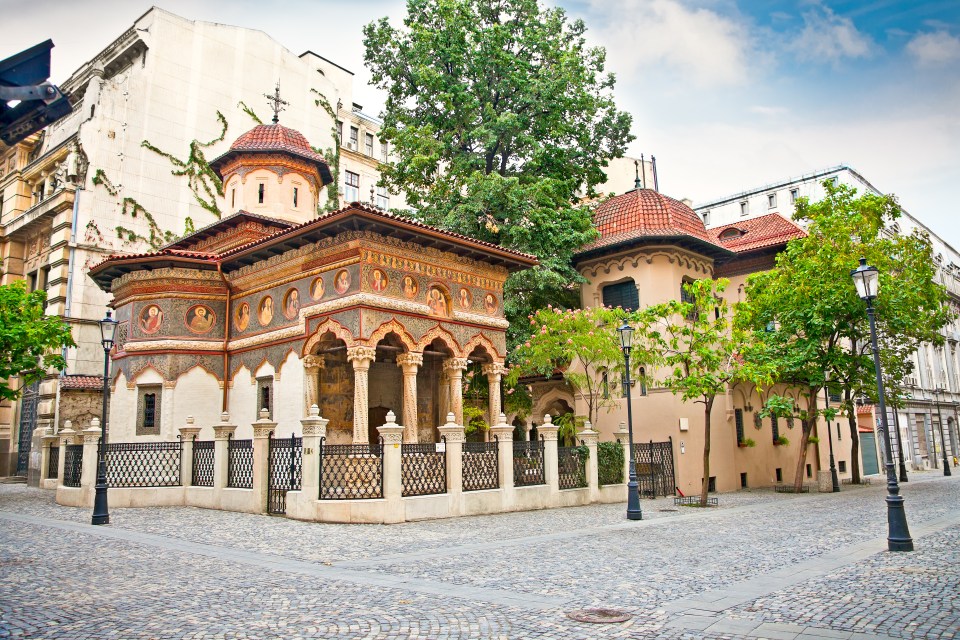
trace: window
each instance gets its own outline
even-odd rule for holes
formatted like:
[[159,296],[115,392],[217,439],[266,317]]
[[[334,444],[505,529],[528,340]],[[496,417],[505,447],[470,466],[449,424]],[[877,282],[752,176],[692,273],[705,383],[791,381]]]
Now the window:
[[709,211],[704,211],[702,214],[703,221],[705,225],[709,225],[710,223],[710,211],[708,210]]
[[790,197],[791,203],[796,203],[799,197],[799,190],[795,188],[790,190]]
[[639,297],[635,282],[631,278],[627,281],[604,286],[602,290],[602,298],[604,306],[613,308],[620,307],[627,311],[636,311],[639,307]]
[[841,473],[846,473],[847,471],[846,465],[846,461],[838,461],[838,471]]
[[138,435],[144,435],[159,434],[160,429],[161,403],[162,386],[158,385],[145,385],[138,387],[138,403],[136,433]]
[[381,159],[384,163],[388,161],[388,143],[382,140],[380,144],[380,149]]
[[295,209],[298,205],[298,189],[297,187],[293,187],[293,206]]
[[776,478],[776,482],[780,483],[783,479],[782,468],[776,468],[775,471]]
[[601,378],[601,394],[604,399],[609,399],[610,396],[609,391],[609,379],[607,371],[602,371]]
[[231,189],[231,208],[233,209],[235,208],[236,194],[236,187],[235,187]]
[[768,208],[771,209],[776,208],[777,204],[777,197],[775,193],[767,195],[768,204]]
[[735,416],[736,436],[738,445],[744,442],[745,437],[744,432],[744,428],[743,409],[735,409]]
[[708,492],[711,493],[716,492],[716,478],[715,476],[711,476],[708,480]]
[[741,201],[740,204],[740,212],[741,216],[747,216],[749,212],[748,202],[746,201]]
[[345,171],[345,187],[344,194],[346,202],[354,202],[359,201],[359,174],[349,171]]
[[779,432],[778,417],[775,415],[771,415],[770,421],[771,419],[772,437],[773,441],[776,443],[780,436]]
[[366,132],[365,137],[365,151],[367,155],[372,157],[374,154],[374,138],[372,134]]
[[343,121],[338,120],[336,124],[337,138],[337,142],[342,145],[343,139]]
[[681,283],[680,292],[680,301],[683,303],[687,303],[694,305],[691,309],[690,313],[687,315],[687,319],[694,320],[697,318],[698,312],[695,306],[695,302],[694,297],[688,289],[687,285],[691,285],[692,281],[688,279],[684,279]]
[[39,277],[38,272],[34,271],[28,275],[28,292],[32,292],[37,290]]
[[806,477],[808,478],[812,478],[812,466],[809,462],[806,465]]
[[837,439],[838,441],[842,439],[842,435],[840,423],[839,422],[836,424],[837,434]]
[[350,126],[350,138],[349,142],[348,147],[354,150],[358,149],[358,143],[359,131],[357,127]]
[[640,396],[646,396],[647,394],[646,375],[644,367],[641,367],[638,372],[640,384]]
[[41,268],[40,273],[38,287],[41,289],[46,290],[48,289],[51,269],[51,266],[48,265]]
[[257,377],[257,399],[256,418],[259,419],[259,414],[261,409],[267,409],[269,413],[268,416],[272,421],[273,415],[273,399],[272,394],[273,380],[273,376]]
[[258,188],[258,201],[260,204],[264,204],[265,194],[265,183],[259,183]]
[[386,210],[389,209],[389,194],[387,191],[386,187],[377,187],[376,196],[376,205],[378,208]]
[[746,488],[748,487],[747,480],[747,474],[746,472],[742,472],[741,474],[740,472],[740,484],[741,488]]

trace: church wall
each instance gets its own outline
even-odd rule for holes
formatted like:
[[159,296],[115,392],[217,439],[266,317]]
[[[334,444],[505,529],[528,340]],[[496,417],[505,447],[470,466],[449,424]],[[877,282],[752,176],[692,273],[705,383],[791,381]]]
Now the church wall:
[[[302,222],[316,218],[317,197],[309,179],[300,173],[289,172],[279,177],[275,172],[267,169],[256,169],[246,174],[242,179],[238,176],[231,178],[224,189],[225,211],[232,213],[241,210],[270,217]],[[264,194],[263,203],[259,202],[259,184],[264,184]],[[293,188],[297,187],[297,203],[294,207]],[[237,195],[234,202],[234,189]]]
[[[250,424],[254,421],[257,408],[257,393],[256,377],[252,375],[249,369],[243,367],[234,375],[228,395],[228,411],[231,423],[238,425],[234,437],[243,439],[252,438],[253,430]],[[209,432],[211,439],[213,436],[212,427]],[[268,368],[271,375],[273,368]],[[215,422],[220,422],[218,417]]]
[[301,419],[306,416],[304,404],[304,371],[301,359],[294,354],[290,354],[284,361],[279,370],[279,375],[275,375],[273,388],[274,392],[274,407],[273,420],[278,423],[274,436],[287,437],[292,433],[300,435],[302,431]]
[[185,426],[187,416],[193,416],[195,425],[204,428],[199,435],[199,439],[213,439],[212,425],[220,421],[222,394],[220,384],[216,377],[201,368],[196,367],[179,377],[170,391],[171,420],[168,439],[175,439],[179,432],[179,428]]

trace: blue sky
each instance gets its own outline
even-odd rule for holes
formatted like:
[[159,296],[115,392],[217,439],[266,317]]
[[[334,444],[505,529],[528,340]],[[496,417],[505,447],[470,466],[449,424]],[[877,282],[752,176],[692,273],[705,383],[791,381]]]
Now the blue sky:
[[[661,190],[671,195],[704,201],[837,164],[850,164],[881,190],[898,194],[904,207],[960,250],[960,207],[956,191],[960,181],[960,1],[851,0],[769,1],[691,0],[553,0],[573,16],[584,18],[590,41],[608,48],[608,67],[617,74],[617,104],[634,115],[633,155],[657,155]],[[170,0],[159,5],[185,17],[260,28],[296,53],[309,48],[357,72],[356,98],[369,111],[378,112],[383,98],[372,88],[363,86],[368,77],[362,66],[362,25],[385,14],[400,22],[406,4],[401,0],[355,0],[351,3],[301,0],[274,3],[250,0]],[[126,29],[150,4],[122,0],[101,0],[79,3],[62,0],[0,0],[6,29],[3,50],[7,55],[51,36],[55,42],[54,80],[62,79]]]

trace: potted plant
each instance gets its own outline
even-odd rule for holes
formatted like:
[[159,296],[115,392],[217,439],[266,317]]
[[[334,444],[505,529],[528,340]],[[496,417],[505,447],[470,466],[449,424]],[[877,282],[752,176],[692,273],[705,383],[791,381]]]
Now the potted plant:
[[807,440],[809,444],[818,444],[820,441],[819,437],[811,435],[812,436],[809,436]]
[[780,436],[774,440],[773,443],[776,446],[785,446],[789,444],[789,440],[784,436]]
[[752,439],[746,438],[738,442],[738,447],[743,448],[751,448],[756,446],[756,442]]

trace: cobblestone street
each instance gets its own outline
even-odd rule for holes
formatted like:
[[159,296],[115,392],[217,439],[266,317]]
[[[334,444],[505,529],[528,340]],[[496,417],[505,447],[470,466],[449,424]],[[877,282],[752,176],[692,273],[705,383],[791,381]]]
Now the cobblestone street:
[[[875,480],[870,487],[844,487],[842,494],[784,495],[763,489],[720,495],[720,509],[676,508],[669,499],[643,500],[644,521],[628,523],[619,504],[381,526],[312,524],[278,518],[187,508],[113,509],[109,527],[89,526],[90,511],[54,505],[52,493],[13,484],[0,485],[0,638],[117,639],[227,638],[960,638],[960,480],[931,473],[915,473],[902,488],[916,552],[886,553],[885,488]],[[586,607],[618,608],[634,615],[626,624],[575,623],[564,613]]]

